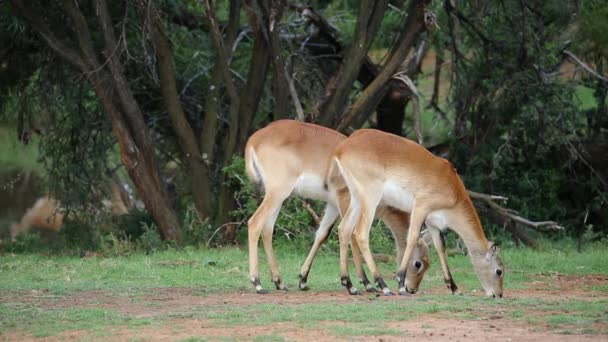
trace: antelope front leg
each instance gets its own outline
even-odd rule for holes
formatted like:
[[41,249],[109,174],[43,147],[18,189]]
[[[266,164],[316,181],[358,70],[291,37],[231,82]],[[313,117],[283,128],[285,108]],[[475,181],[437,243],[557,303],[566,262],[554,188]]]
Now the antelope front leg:
[[365,288],[367,292],[378,292],[378,291],[369,280],[363,268],[363,260],[361,254],[360,249],[356,240],[357,239],[352,239],[351,242],[353,260],[355,265],[356,271],[361,283],[362,283]]
[[408,295],[405,285],[407,266],[409,262],[420,235],[420,231],[423,223],[428,213],[429,212],[420,206],[415,206],[410,217],[410,222],[406,248],[397,273],[397,278],[399,289],[399,295]]
[[[377,268],[369,247],[369,233],[374,215],[373,211],[369,212],[363,213],[354,233],[355,240],[358,245],[362,255],[377,285],[386,296],[392,296],[393,294],[384,281]],[[375,210],[375,207],[371,208]]]
[[338,208],[328,203],[318,229],[315,234],[315,239],[310,251],[299,273],[299,290],[305,291],[309,289],[307,285],[307,278],[314,259],[320,247],[327,239],[331,231],[333,225],[339,215]]
[[437,251],[444,276],[444,280],[447,286],[447,288],[451,290],[452,294],[458,294],[458,288],[453,279],[447,263],[447,254],[445,244],[444,234],[438,229],[429,225],[427,225],[433,241],[434,246]]

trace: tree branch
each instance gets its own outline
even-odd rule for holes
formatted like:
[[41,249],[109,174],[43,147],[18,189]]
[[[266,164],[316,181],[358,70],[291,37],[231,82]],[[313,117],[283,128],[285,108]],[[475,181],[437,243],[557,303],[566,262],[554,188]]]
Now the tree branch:
[[211,30],[213,40],[218,56],[216,63],[219,63],[224,79],[225,86],[228,92],[231,102],[238,106],[240,100],[230,73],[229,67],[227,63],[228,59],[222,36],[220,32],[214,10],[209,1],[210,0],[202,0],[203,4],[207,10],[207,16]]
[[534,228],[538,228],[545,227],[552,230],[560,230],[565,229],[556,222],[552,221],[544,221],[536,222],[517,215],[517,212],[511,209],[505,208],[497,204],[494,200],[507,201],[508,198],[501,196],[491,195],[469,191],[467,192],[471,198],[480,200],[487,204],[489,208],[505,218],[524,225]]
[[319,226],[321,220],[318,214],[317,214],[309,203],[305,201],[303,201],[303,206],[311,215],[316,225]]
[[290,94],[296,111],[296,116],[298,120],[303,121],[305,120],[305,115],[300,101],[296,90],[294,82],[293,77],[290,76],[286,66],[284,71],[285,73],[285,77],[288,83],[289,87]]
[[342,118],[336,129],[343,132],[351,125],[359,128],[380,101],[388,88],[388,82],[395,73],[405,58],[421,32],[425,29],[425,8],[430,2],[430,0],[413,0],[408,10],[408,16],[401,35],[392,50],[386,63],[380,72],[367,88],[364,89],[350,109]]
[[47,45],[61,57],[81,71],[86,72],[89,68],[84,61],[79,55],[77,51],[70,48],[64,44],[55,36],[44,22],[41,15],[38,14],[33,8],[25,6],[23,0],[11,0],[11,3],[20,15],[27,20],[27,21],[47,44]]
[[323,125],[328,125],[335,117],[340,117],[352,88],[353,84],[357,78],[362,62],[365,58],[375,35],[380,26],[384,13],[387,7],[388,1],[386,0],[373,1],[369,0],[361,0],[360,5],[355,32],[352,42],[344,52],[344,57],[338,71],[334,76],[333,82],[329,82],[327,93],[330,93],[329,98],[320,105],[320,112],[319,123]]
[[580,66],[586,71],[606,84],[608,84],[608,78],[604,77],[594,70],[581,60],[569,50],[563,50],[562,53],[568,56],[571,61],[572,59],[572,61]]
[[414,123],[414,128],[418,144],[423,145],[423,136],[421,126],[421,118],[419,102],[419,93],[416,87],[411,79],[403,72],[397,73],[393,78],[402,82],[408,87],[411,95],[410,97],[413,103]]

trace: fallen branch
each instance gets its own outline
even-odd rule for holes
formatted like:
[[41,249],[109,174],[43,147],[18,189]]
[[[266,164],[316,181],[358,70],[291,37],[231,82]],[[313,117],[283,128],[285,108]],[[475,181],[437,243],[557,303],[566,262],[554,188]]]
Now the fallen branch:
[[499,205],[494,201],[498,200],[507,202],[508,198],[501,196],[492,195],[468,191],[470,197],[474,199],[482,200],[484,202],[494,211],[498,214],[512,221],[537,229],[543,227],[553,230],[560,230],[565,229],[556,222],[552,221],[542,221],[536,222],[517,215],[517,212],[511,209],[506,208]]

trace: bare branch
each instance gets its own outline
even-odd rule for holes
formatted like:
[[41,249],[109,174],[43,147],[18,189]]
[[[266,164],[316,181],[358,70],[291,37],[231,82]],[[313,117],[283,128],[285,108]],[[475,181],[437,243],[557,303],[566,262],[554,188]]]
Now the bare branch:
[[601,75],[590,67],[571,52],[571,51],[567,50],[563,50],[562,53],[568,56],[570,60],[571,60],[582,67],[583,69],[592,75],[600,80],[605,83],[608,83],[608,78],[605,77]]
[[304,201],[303,202],[303,206],[311,215],[314,221],[317,226],[320,224],[321,220],[319,216],[314,210],[308,202]]
[[290,94],[296,110],[297,118],[298,120],[303,121],[305,120],[305,115],[300,101],[295,87],[293,78],[289,76],[287,69],[284,70],[285,74],[285,77],[288,83],[289,87]]
[[207,10],[207,15],[211,29],[214,44],[216,48],[218,56],[217,62],[219,63],[223,75],[226,88],[231,101],[236,106],[238,106],[240,100],[230,73],[229,67],[227,63],[228,59],[224,45],[224,42],[218,26],[214,10],[208,0],[202,0],[203,4]]
[[411,97],[413,103],[414,121],[414,128],[416,135],[417,142],[421,145],[423,145],[423,136],[421,128],[421,122],[419,100],[419,93],[416,87],[411,79],[407,76],[405,72],[400,72],[393,76],[393,78],[402,82],[410,89]]
[[480,193],[469,190],[467,191],[470,197],[476,199],[481,199],[485,201],[504,201],[504,202],[508,201],[508,198],[503,196]]
[[560,230],[565,229],[556,222],[552,221],[542,221],[538,222],[532,221],[518,215],[517,216],[517,212],[511,209],[505,208],[499,205],[494,202],[496,200],[506,201],[508,199],[502,196],[498,196],[468,191],[470,197],[476,199],[482,200],[484,202],[494,211],[498,214],[512,221],[534,228],[538,228],[545,227],[552,230]]

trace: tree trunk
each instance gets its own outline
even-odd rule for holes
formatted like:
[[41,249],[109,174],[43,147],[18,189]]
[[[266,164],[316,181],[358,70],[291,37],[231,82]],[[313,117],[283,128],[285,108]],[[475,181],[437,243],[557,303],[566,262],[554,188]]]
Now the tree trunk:
[[[161,230],[165,239],[173,240],[180,244],[181,236],[177,216],[170,206],[166,190],[160,180],[152,142],[137,103],[133,98],[124,77],[113,56],[108,61],[110,72],[101,66],[97,59],[97,54],[93,48],[93,42],[86,22],[80,10],[69,0],[64,1],[64,8],[74,24],[73,29],[78,38],[79,52],[73,50],[64,44],[47,26],[42,15],[32,8],[26,6],[22,0],[11,0],[13,7],[32,26],[49,48],[84,74],[95,91],[101,104],[109,116],[120,150],[121,160],[135,186],[137,193]],[[110,28],[114,26],[108,24],[107,8],[102,0],[99,13],[107,51],[113,51],[108,49],[108,45],[113,43]]]
[[280,21],[285,5],[285,0],[272,1],[270,9],[269,20],[268,25],[264,25],[263,29],[268,29],[268,34],[269,39],[268,44],[270,52],[270,59],[273,64],[273,95],[274,101],[273,116],[275,120],[286,118],[289,112],[290,105],[289,98],[289,84],[285,76],[285,60],[281,54],[280,41]]
[[[172,123],[182,154],[182,158],[187,166],[187,172],[190,183],[194,204],[201,218],[206,219],[212,217],[212,193],[204,191],[204,186],[208,183],[205,173],[205,167],[196,136],[184,113],[177,88],[172,52],[158,13],[151,3],[145,4],[140,2],[139,12],[144,22],[150,21],[150,37],[155,51],[160,82],[160,90]],[[144,17],[149,14],[149,17]]]
[[181,234],[177,215],[169,205],[168,196],[164,187],[158,188],[156,182],[154,175],[158,173],[156,165],[149,165],[136,145],[131,136],[128,129],[123,115],[115,105],[111,82],[108,77],[101,76],[101,71],[99,76],[92,76],[90,80],[100,101],[110,118],[113,129],[119,145],[121,160],[127,171],[131,180],[132,180],[139,198],[143,201],[147,210],[152,216],[161,229],[163,236],[166,240],[174,240],[178,245],[181,241]]
[[[216,163],[215,147],[218,128],[218,122],[220,106],[222,98],[222,89],[225,84],[223,77],[223,66],[220,60],[222,57],[218,53],[218,59],[214,65],[209,84],[209,90],[207,94],[203,125],[200,141],[202,156],[205,167],[204,174],[207,184],[203,185],[203,190],[212,195],[212,182],[214,170]],[[226,58],[230,59],[231,53],[231,47],[235,39],[239,24],[240,0],[230,0],[230,7],[229,22],[226,31],[226,36],[224,44],[223,43]],[[228,60],[225,67],[229,67]]]
[[265,21],[249,6],[245,6],[250,19],[250,22],[253,29],[254,42],[253,51],[249,67],[248,75],[245,88],[241,96],[241,101],[239,111],[239,124],[238,135],[234,152],[241,154],[247,139],[248,139],[252,123],[258,108],[259,101],[262,95],[267,72],[269,64],[270,53],[263,34],[268,31],[264,30]]
[[430,2],[430,0],[413,0],[408,10],[408,16],[404,27],[396,45],[392,50],[385,65],[377,76],[368,87],[364,89],[350,109],[343,117],[340,123],[338,124],[337,129],[344,132],[351,126],[358,128],[362,125],[380,101],[388,89],[388,82],[392,77],[402,63],[421,32],[425,30],[424,12],[425,8]]
[[320,112],[319,123],[326,126],[330,125],[333,119],[340,117],[352,88],[352,86],[360,73],[360,69],[382,20],[388,1],[384,0],[375,1],[369,0],[362,0],[360,4],[358,19],[353,40],[344,53],[344,57],[339,69],[327,90],[329,97],[320,107]]

